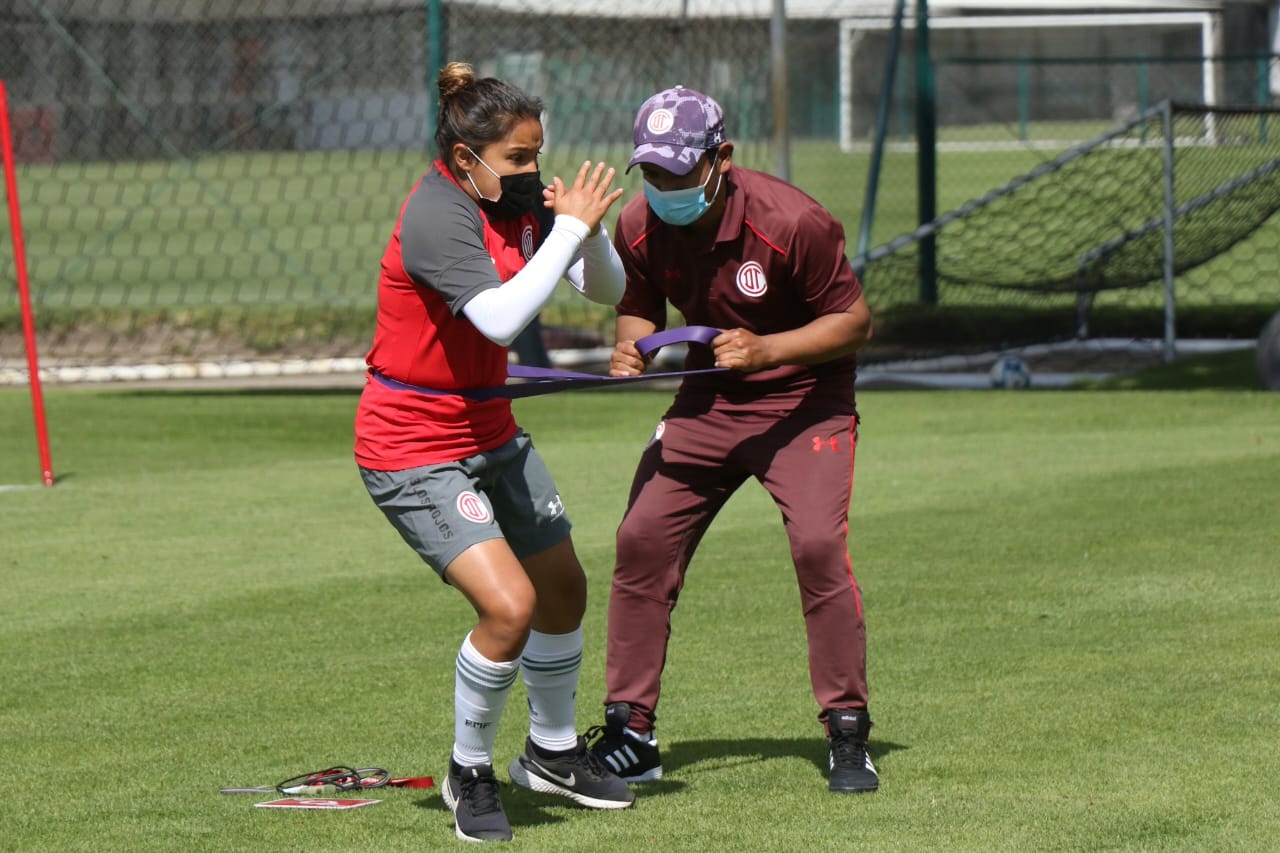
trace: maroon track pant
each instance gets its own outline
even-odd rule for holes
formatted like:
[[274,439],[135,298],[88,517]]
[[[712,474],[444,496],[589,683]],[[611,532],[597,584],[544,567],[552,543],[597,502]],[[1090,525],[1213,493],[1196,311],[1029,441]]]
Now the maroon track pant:
[[753,413],[710,411],[683,413],[673,407],[639,461],[626,512],[617,533],[617,549],[608,616],[606,703],[627,702],[632,706],[631,728],[649,732],[655,717],[670,631],[670,620],[693,552],[719,510],[748,476],[758,479],[780,508],[799,585],[807,633],[811,682],[824,721],[826,710],[867,707],[865,630],[861,602],[846,546],[857,434],[854,416],[824,412]]

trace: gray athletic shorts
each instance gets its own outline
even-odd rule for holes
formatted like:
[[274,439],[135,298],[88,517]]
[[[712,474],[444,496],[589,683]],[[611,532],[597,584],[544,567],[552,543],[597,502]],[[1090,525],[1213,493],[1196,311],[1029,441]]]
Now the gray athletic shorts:
[[361,476],[371,497],[408,544],[443,578],[444,569],[469,547],[489,539],[504,538],[519,559],[555,546],[570,535],[571,526],[552,478],[528,435],[522,431],[499,448],[452,462],[397,471],[377,471],[360,467]]

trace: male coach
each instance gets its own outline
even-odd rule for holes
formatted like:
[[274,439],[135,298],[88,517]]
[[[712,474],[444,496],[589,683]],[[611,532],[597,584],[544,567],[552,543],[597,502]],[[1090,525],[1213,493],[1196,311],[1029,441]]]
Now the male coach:
[[866,747],[870,728],[862,603],[846,546],[858,421],[854,398],[855,351],[871,337],[871,318],[860,284],[845,255],[844,228],[826,209],[795,187],[760,172],[734,166],[721,106],[703,93],[677,86],[649,97],[635,118],[631,164],[643,173],[643,197],[632,198],[620,215],[614,242],[626,273],[626,291],[619,305],[611,375],[640,375],[648,365],[633,343],[665,326],[669,303],[688,323],[720,329],[710,348],[691,350],[686,369],[721,367],[729,371],[687,376],[641,457],[619,530],[608,618],[605,725],[594,730],[593,751],[620,776],[634,783],[661,778],[662,768],[654,727],[673,609],[695,548],[721,507],[750,476],[762,484],[780,509],[797,576],[807,631],[811,682],[827,737],[831,792],[873,792],[879,781]]

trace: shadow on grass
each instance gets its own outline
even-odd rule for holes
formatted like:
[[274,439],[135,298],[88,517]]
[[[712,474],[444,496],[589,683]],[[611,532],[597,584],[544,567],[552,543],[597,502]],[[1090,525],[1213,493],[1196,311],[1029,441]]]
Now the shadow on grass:
[[[696,740],[677,742],[662,750],[663,772],[670,773],[676,771],[686,777],[779,758],[801,758],[811,761],[824,780],[828,769],[828,759],[825,740],[819,736],[803,738],[760,738]],[[869,742],[871,757],[877,762],[893,752],[910,748],[902,745],[873,738]],[[645,787],[660,790],[666,779]],[[683,783],[673,782],[674,786],[683,787]]]
[[[827,759],[825,741],[820,737],[802,738],[762,738],[697,740],[676,742],[662,750],[663,779],[633,786],[638,799],[679,794],[697,783],[698,776],[775,759],[799,757],[811,761],[815,768],[814,793],[826,793]],[[579,809],[568,799],[529,791],[510,783],[506,774],[499,771],[502,802],[510,823],[517,832],[520,826],[558,824],[568,820],[563,808]],[[452,824],[448,808],[438,790],[435,794],[415,800],[413,804],[417,808],[440,813]],[[873,738],[868,745],[871,756],[878,764],[891,753],[911,747]],[[683,779],[668,778],[671,773],[678,773]]]
[[[549,826],[566,822],[569,818],[562,810],[568,808],[576,810],[580,808],[569,800],[561,797],[533,792],[509,783],[505,774],[498,772],[501,783],[500,794],[504,811],[514,831],[518,833],[521,826]],[[441,814],[442,824],[452,832],[453,824],[452,814],[438,790],[436,794],[415,800],[413,806],[428,811]]]
[[1078,382],[1072,386],[1074,390],[1261,390],[1261,383],[1255,363],[1255,349],[1247,349],[1222,353],[1187,357],[1132,374],[1112,377],[1104,380]]

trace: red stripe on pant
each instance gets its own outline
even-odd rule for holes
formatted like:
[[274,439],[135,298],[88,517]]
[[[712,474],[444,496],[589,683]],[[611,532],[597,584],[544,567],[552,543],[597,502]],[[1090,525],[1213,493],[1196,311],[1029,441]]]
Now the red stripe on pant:
[[[799,587],[807,634],[811,683],[820,709],[867,707],[866,644],[861,600],[848,553],[848,516],[857,439],[856,421],[850,414],[725,412],[713,410],[685,416],[673,409],[660,427],[661,435],[646,448],[637,469],[626,514],[617,532],[617,558],[610,597],[606,676],[606,703],[627,702],[632,706],[632,728],[647,732],[656,716],[671,627],[670,617],[678,599],[689,563],[705,532],[730,496],[750,477],[760,481],[779,508]],[[766,566],[746,565],[743,572],[768,571]],[[749,573],[740,582],[751,583]]]

